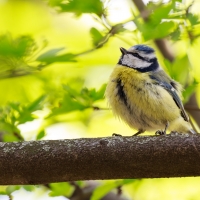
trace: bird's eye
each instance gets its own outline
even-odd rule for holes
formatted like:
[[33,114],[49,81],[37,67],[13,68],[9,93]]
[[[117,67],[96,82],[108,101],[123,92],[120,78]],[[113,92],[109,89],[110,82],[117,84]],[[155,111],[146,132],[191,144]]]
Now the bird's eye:
[[135,57],[140,57],[138,53],[133,53],[131,54]]

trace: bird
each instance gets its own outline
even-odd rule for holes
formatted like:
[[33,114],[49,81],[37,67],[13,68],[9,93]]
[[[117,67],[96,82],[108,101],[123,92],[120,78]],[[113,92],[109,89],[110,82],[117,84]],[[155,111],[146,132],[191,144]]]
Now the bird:
[[160,65],[156,56],[155,51],[152,47],[143,44],[139,44],[131,47],[127,50],[121,46],[120,51],[122,53],[118,62],[110,76],[105,93],[108,103],[114,114],[125,122],[132,128],[137,130],[134,136],[138,135],[147,131],[157,131],[154,133],[161,135],[165,135],[168,130],[172,132],[196,134],[196,133],[192,128],[182,102],[182,86],[176,81],[171,78],[163,69]]

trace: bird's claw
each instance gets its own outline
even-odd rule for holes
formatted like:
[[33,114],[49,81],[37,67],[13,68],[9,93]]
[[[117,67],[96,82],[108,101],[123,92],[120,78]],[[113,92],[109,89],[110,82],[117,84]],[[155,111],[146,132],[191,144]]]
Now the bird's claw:
[[159,130],[155,132],[155,135],[166,135],[166,132],[162,130]]
[[114,137],[122,137],[122,135],[114,133],[111,135]]
[[175,131],[171,131],[170,134],[172,136],[177,136],[181,133],[179,133]]

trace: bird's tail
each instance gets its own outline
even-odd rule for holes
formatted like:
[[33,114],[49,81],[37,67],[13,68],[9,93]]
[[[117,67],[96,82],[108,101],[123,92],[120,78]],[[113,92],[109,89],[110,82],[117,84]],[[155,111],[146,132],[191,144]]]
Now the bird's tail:
[[192,129],[190,129],[189,132],[191,134],[197,134],[197,132]]

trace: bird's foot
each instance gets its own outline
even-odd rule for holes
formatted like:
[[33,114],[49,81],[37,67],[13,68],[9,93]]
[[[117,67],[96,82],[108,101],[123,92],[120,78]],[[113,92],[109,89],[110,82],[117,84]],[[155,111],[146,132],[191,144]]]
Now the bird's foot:
[[115,137],[122,137],[122,135],[115,133],[113,133],[112,136]]
[[145,130],[140,130],[133,135],[134,136],[136,136],[140,134],[145,132]]
[[172,136],[177,136],[181,134],[182,133],[180,133],[176,131],[171,131],[170,134]]
[[155,133],[155,135],[166,135],[166,131],[161,130],[157,130]]
[[166,132],[169,125],[169,122],[167,122],[165,126],[165,129],[163,130],[157,130],[155,133],[155,135],[166,135]]

